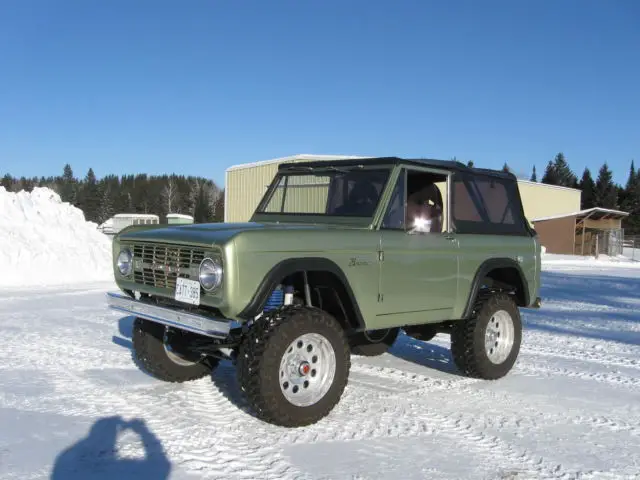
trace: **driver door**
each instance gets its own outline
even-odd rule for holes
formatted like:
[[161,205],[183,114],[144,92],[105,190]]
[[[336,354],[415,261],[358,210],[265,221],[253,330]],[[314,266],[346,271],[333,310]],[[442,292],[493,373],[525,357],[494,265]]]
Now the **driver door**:
[[458,242],[454,233],[450,232],[446,199],[448,195],[449,172],[417,168],[402,168],[387,210],[380,226],[381,243],[380,298],[376,320],[376,327],[381,328],[400,324],[405,325],[429,323],[450,319],[457,299],[458,275]]

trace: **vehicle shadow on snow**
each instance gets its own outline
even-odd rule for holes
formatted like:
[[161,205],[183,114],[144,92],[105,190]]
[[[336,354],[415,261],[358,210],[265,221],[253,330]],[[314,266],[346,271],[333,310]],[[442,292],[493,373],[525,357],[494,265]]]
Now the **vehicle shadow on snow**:
[[401,332],[393,346],[388,351],[389,354],[403,360],[431,369],[457,376],[463,376],[460,372],[453,361],[450,349],[441,346],[433,343],[415,339]]
[[[542,305],[540,310],[524,309],[524,328],[532,330],[538,330],[550,333],[577,336],[598,340],[610,341],[632,345],[640,345],[640,333],[632,327],[640,324],[640,314],[636,313],[638,306],[637,300],[640,289],[640,277],[634,278],[603,275],[584,275],[567,273],[543,272],[541,289]],[[545,309],[545,299],[560,304],[581,303],[584,308],[568,309]],[[628,323],[631,329],[620,328],[620,323]],[[611,328],[610,322],[619,323],[615,328]]]
[[113,343],[128,349],[132,350],[133,346],[131,341],[133,329],[134,316],[126,316],[119,319],[118,324],[118,330],[121,337],[115,336],[115,334],[112,338]]
[[597,322],[601,322],[603,327],[606,327],[607,323],[613,321],[635,323],[640,323],[639,314],[626,314],[618,312],[560,311],[548,312],[531,310],[527,310],[524,319],[524,329],[531,330],[536,330],[548,333],[582,337],[597,340],[608,341],[637,346],[640,345],[640,332],[631,330],[598,328]]
[[[113,416],[100,419],[93,424],[87,436],[65,450],[56,459],[50,478],[54,480],[107,479],[137,479],[144,478],[163,479],[168,478],[171,471],[171,465],[158,438],[148,429],[144,421],[140,419],[126,421],[119,416]],[[139,438],[144,450],[144,456],[124,458],[118,455],[119,451],[117,444],[120,436],[130,432]]]
[[136,316],[126,316],[119,319],[118,324],[118,328],[120,336],[112,335],[112,342],[117,345],[129,350],[131,355],[131,359],[141,372],[152,378],[154,378],[140,363],[133,351],[133,345],[131,340],[133,331],[133,324]]
[[[603,274],[591,274],[583,275],[566,272],[542,272],[540,293],[543,300],[543,308],[545,300],[552,300],[556,302],[576,302],[604,306],[615,309],[629,309],[632,305],[624,299],[637,300],[640,289],[640,269],[637,277],[627,277],[611,276]],[[640,314],[636,319],[640,321]]]

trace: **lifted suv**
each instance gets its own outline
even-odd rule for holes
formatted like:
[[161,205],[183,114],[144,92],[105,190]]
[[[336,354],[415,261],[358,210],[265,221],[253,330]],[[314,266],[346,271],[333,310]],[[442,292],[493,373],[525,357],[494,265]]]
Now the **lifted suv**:
[[108,293],[110,307],[134,315],[133,345],[138,362],[154,376],[177,383],[206,376],[223,358],[234,360],[241,389],[257,416],[270,423],[291,427],[312,424],[327,415],[339,401],[348,380],[351,354],[380,355],[387,351],[403,328],[406,334],[426,342],[439,333],[450,334],[453,360],[462,373],[475,378],[498,379],[510,371],[520,350],[522,326],[518,307],[539,307],[540,244],[523,213],[516,177],[506,172],[469,168],[458,162],[391,158],[282,164],[249,223],[235,223],[129,227],[113,239],[114,276],[122,293]]

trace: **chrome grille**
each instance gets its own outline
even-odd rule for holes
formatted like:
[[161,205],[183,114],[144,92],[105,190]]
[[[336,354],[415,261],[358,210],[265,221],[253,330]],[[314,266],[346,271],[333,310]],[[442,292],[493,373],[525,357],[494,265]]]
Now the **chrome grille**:
[[135,282],[146,285],[160,288],[175,289],[177,276],[197,280],[199,266],[204,257],[204,250],[196,249],[189,247],[160,245],[156,244],[135,244],[133,248],[134,278]]

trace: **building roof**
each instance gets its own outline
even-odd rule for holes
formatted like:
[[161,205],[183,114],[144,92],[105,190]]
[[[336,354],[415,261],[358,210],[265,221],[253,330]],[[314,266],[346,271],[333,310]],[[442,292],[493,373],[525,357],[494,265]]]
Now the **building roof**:
[[158,215],[154,214],[131,213],[130,213],[121,213],[114,215],[113,218],[149,218],[153,219],[154,218],[158,218]]
[[285,162],[293,162],[301,160],[304,161],[325,161],[338,160],[359,159],[370,158],[365,156],[334,155],[330,155],[326,154],[322,155],[316,154],[298,154],[289,156],[242,164],[234,165],[226,169],[226,172],[250,168],[272,164],[279,164]]
[[559,185],[550,184],[523,179],[518,179],[518,183],[523,184],[528,184],[536,186],[536,187],[553,189],[564,190],[576,192],[582,192],[579,188],[568,187]]
[[592,208],[570,213],[538,218],[531,220],[533,222],[538,222],[562,218],[575,217],[578,219],[588,218],[593,219],[601,219],[607,217],[617,219],[625,217],[630,213],[617,210],[607,209],[599,207]]
[[[341,164],[347,166],[359,165],[365,163],[368,165],[376,165],[399,164],[423,166],[437,168],[450,171],[454,170],[476,175],[487,175],[505,178],[515,181],[518,179],[511,173],[498,170],[470,167],[458,161],[423,158],[378,157],[361,157],[354,159],[339,159]],[[316,167],[321,168],[326,165],[326,161],[307,161],[305,162],[284,162],[279,165],[279,170],[285,170],[295,168],[311,168]]]
[[170,213],[165,216],[168,218],[176,218],[189,219],[193,219],[193,216],[184,214],[174,213]]

